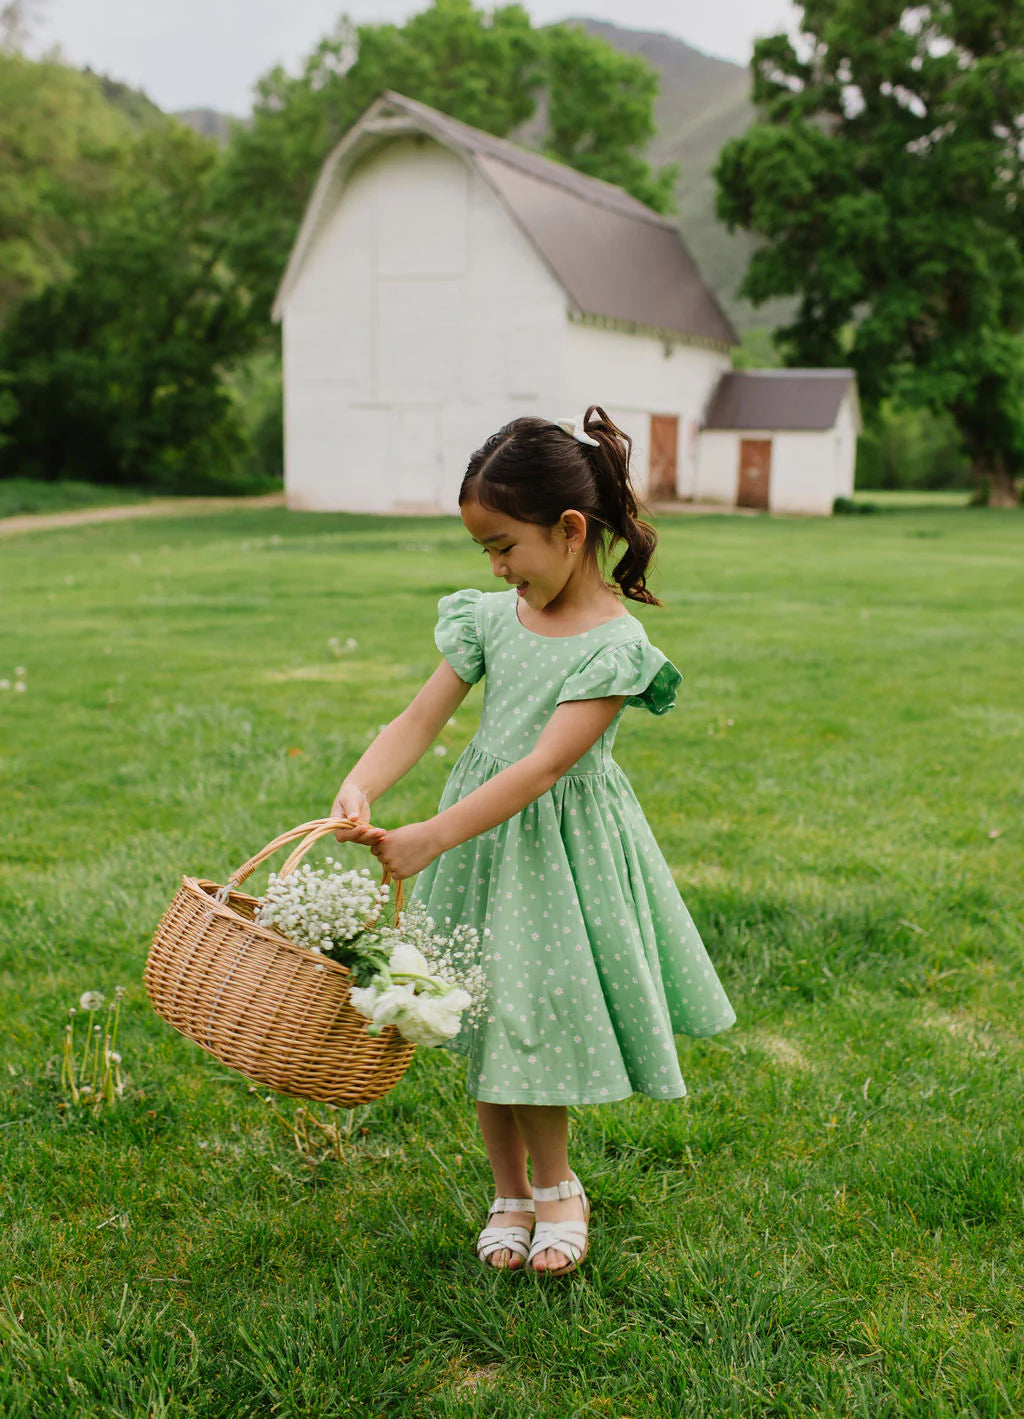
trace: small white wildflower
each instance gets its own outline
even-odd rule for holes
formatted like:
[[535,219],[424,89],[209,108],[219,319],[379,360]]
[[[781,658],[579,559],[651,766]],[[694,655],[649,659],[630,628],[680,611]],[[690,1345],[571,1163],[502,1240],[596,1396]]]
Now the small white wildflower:
[[21,678],[25,677],[26,673],[27,673],[25,667],[21,666],[16,666],[14,672],[16,677]]
[[0,691],[6,691],[11,689],[11,683],[9,679],[0,679]]
[[348,637],[345,644],[347,649],[355,649],[358,647],[358,643],[356,639],[352,637]]
[[435,745],[433,751],[434,755],[437,757],[445,757],[447,754],[447,748],[443,745]]
[[105,1002],[105,998],[101,991],[87,991],[81,995],[79,1005],[82,1010],[89,1011],[94,1011],[100,1009]]

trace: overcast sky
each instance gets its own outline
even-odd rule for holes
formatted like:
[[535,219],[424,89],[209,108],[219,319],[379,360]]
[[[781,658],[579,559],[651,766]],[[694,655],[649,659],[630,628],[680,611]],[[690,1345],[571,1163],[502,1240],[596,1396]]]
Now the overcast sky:
[[[250,110],[253,81],[279,62],[294,71],[301,59],[345,11],[358,22],[399,22],[428,6],[426,0],[292,0],[35,0],[34,52],[58,44],[71,63],[86,65],[143,89],[165,110],[205,106],[242,116]],[[535,24],[546,23],[582,14],[631,28],[667,32],[708,53],[746,65],[754,38],[788,28],[793,9],[787,0],[609,0],[523,0]]]

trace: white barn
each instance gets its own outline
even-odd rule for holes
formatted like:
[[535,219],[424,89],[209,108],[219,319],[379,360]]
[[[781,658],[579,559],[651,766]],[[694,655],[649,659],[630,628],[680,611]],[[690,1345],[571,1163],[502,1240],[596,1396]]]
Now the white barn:
[[696,500],[785,513],[830,514],[835,497],[852,497],[857,443],[861,422],[855,375],[850,369],[773,369],[723,374],[706,411],[698,444],[698,464],[694,493]]
[[274,306],[283,327],[285,403],[285,480],[288,505],[299,510],[454,511],[468,455],[494,430],[520,413],[559,418],[599,402],[634,439],[636,484],[652,498],[694,495],[699,425],[719,376],[728,369],[736,334],[703,280],[673,225],[622,190],[457,122],[390,91],[381,96],[328,157],[305,215]]
[[[730,353],[738,338],[671,223],[619,188],[482,132],[394,92],[384,92],[328,156],[307,209],[275,300],[274,317],[282,322],[285,405],[285,485],[288,507],[302,510],[453,513],[468,455],[494,430],[521,413],[559,418],[599,403],[634,440],[633,480],[651,503],[677,499],[733,503],[748,496],[737,463],[744,446],[771,440],[771,509],[827,513],[837,490],[847,491],[824,426],[786,423],[791,409],[750,431],[730,413],[733,382]],[[838,431],[845,438],[857,416],[853,390]],[[816,475],[815,457],[832,460]]]

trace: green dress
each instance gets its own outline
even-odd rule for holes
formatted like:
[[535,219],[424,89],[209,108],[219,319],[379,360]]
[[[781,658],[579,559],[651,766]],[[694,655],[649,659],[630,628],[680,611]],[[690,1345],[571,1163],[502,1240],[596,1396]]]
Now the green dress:
[[451,770],[440,804],[444,810],[531,750],[558,703],[615,695],[629,697],[609,729],[553,787],[507,821],[443,853],[420,873],[412,893],[439,925],[466,923],[478,929],[489,988],[488,1009],[475,1026],[464,1026],[449,1046],[468,1056],[467,1089],[474,1098],[495,1103],[588,1104],[623,1099],[635,1091],[662,1100],[685,1095],[673,1033],[709,1036],[731,1027],[736,1018],[630,784],[610,755],[620,716],[630,704],[661,715],[673,707],[680,673],[648,640],[640,620],[628,614],[576,635],[554,638],[531,632],[518,619],[516,590],[486,594],[469,588],[441,598],[434,640],[458,676],[470,684],[487,675],[479,730]]

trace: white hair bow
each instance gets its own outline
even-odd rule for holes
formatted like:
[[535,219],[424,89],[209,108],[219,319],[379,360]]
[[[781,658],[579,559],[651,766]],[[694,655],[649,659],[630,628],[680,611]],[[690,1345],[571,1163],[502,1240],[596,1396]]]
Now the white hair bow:
[[601,447],[600,442],[585,431],[583,414],[555,421],[558,427],[581,443],[595,447]]

